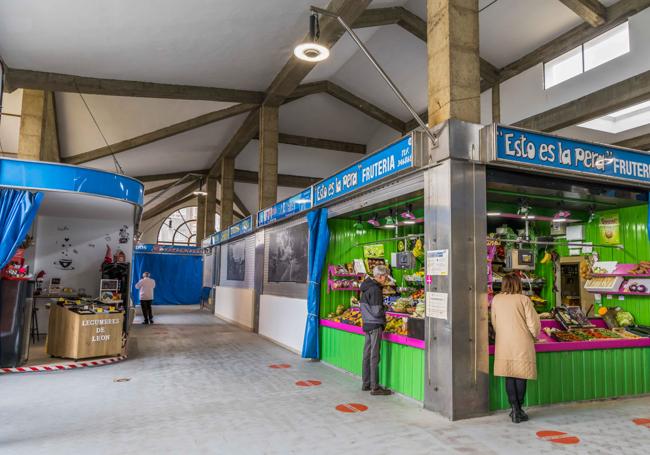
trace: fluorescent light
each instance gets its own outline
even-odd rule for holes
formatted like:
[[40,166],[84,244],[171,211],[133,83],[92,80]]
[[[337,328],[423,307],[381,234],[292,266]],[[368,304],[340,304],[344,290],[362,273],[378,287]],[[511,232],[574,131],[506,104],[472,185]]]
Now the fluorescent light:
[[568,219],[564,218],[553,218],[552,221],[554,223],[561,223],[568,222]]
[[487,212],[487,216],[492,217],[501,216],[501,212]]
[[294,50],[294,55],[298,58],[305,61],[312,62],[319,62],[324,60],[328,58],[330,53],[329,49],[319,44],[312,42],[308,42],[297,45]]
[[525,215],[521,217],[523,218],[521,219],[528,220],[533,220],[537,217],[534,215]]
[[416,224],[416,221],[414,220],[408,219],[410,220],[404,220],[402,223],[406,225],[411,225]]

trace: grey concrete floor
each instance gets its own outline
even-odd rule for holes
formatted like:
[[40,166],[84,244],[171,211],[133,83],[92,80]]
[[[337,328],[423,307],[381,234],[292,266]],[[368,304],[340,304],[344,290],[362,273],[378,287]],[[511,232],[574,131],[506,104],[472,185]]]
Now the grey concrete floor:
[[[344,453],[405,454],[459,453],[494,454],[584,453],[597,454],[646,454],[650,438],[650,428],[636,425],[631,420],[650,416],[650,397],[530,409],[531,422],[513,425],[505,413],[454,423],[422,409],[419,404],[399,396],[373,397],[360,390],[359,379],[322,364],[304,361],[294,354],[255,335],[226,324],[195,307],[155,307],[156,325],[134,327],[130,359],[110,366],[58,372],[17,374],[0,376],[0,453],[5,454],[235,454],[340,454]],[[580,438],[579,444],[566,447],[536,438],[539,430],[560,430]],[[359,413],[340,413],[334,408],[341,403],[363,403],[369,410]],[[312,379],[322,381],[318,387],[296,387],[295,381]],[[291,369],[270,369],[268,364],[290,363]],[[119,378],[131,378],[126,382],[113,382]]]

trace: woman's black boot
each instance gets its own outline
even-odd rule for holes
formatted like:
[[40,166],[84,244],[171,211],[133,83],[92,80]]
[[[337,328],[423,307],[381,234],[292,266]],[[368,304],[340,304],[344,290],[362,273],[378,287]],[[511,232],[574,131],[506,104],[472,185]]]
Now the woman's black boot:
[[512,410],[510,414],[513,423],[519,423],[522,421],[521,418],[518,405],[514,404],[512,406]]
[[517,410],[520,420],[520,421],[524,422],[529,420],[529,416],[527,414],[519,404],[518,408],[518,412]]

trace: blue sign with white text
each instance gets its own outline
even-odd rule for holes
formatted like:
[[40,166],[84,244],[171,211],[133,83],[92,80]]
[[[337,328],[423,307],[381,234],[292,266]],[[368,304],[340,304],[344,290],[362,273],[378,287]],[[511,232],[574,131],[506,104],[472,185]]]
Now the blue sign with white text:
[[273,223],[309,209],[312,207],[312,186],[303,191],[266,209],[259,211],[257,215],[257,226],[260,227]]
[[170,254],[200,255],[204,252],[202,247],[194,246],[163,245],[159,244],[136,244],[134,247],[134,251],[137,253],[147,253]]
[[413,167],[413,145],[411,136],[407,136],[382,150],[362,160],[345,170],[314,185],[314,206],[325,203],[402,171]]
[[508,127],[496,125],[496,161],[516,163],[542,168],[548,168],[573,173],[577,173],[610,178],[631,182],[650,184],[650,154],[611,146],[591,143]]
[[228,230],[229,238],[233,238],[239,236],[252,232],[252,216],[248,216],[237,223],[230,226]]

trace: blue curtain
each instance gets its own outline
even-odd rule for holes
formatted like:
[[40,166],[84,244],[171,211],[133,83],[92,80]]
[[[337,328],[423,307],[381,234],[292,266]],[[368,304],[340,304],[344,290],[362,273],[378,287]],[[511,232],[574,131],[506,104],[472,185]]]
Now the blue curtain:
[[139,291],[135,289],[135,285],[141,277],[143,272],[149,272],[156,283],[154,294],[154,305],[182,305],[199,304],[201,300],[202,280],[202,255],[157,254],[136,252],[134,256],[133,265],[132,296],[134,304],[139,304]]
[[302,354],[303,358],[320,359],[319,332],[319,312],[321,289],[321,281],[324,264],[329,243],[328,213],[326,208],[322,208],[311,212],[307,216],[309,231],[309,273],[308,296],[307,304],[308,312],[303,343]]
[[34,194],[28,191],[12,189],[0,189],[0,269],[4,268],[14,256],[17,249],[24,240],[38,211],[38,209],[45,194],[39,192]]

